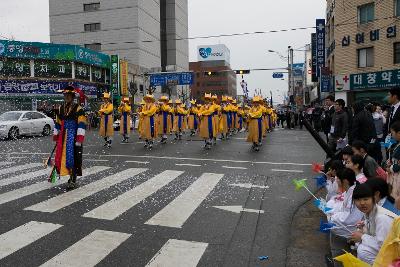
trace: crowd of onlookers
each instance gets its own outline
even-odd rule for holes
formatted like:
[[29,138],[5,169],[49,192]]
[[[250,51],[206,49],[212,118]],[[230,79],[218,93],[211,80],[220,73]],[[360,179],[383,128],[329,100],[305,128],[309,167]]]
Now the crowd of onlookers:
[[[329,161],[325,166],[326,187],[327,191],[326,202],[327,209],[326,214],[329,221],[333,226],[330,231],[331,259],[344,253],[344,251],[351,252],[361,260],[374,266],[399,266],[390,264],[400,261],[400,237],[390,232],[399,233],[397,217],[400,213],[400,88],[392,88],[388,94],[388,106],[383,108],[380,104],[356,102],[347,108],[343,99],[334,99],[331,95],[325,99],[325,108],[318,110],[316,114],[321,114],[316,121],[313,115],[311,120],[315,128],[325,133],[329,148],[336,154],[336,158]],[[332,261],[333,266],[343,266],[339,261]],[[393,241],[397,244],[393,247]]]

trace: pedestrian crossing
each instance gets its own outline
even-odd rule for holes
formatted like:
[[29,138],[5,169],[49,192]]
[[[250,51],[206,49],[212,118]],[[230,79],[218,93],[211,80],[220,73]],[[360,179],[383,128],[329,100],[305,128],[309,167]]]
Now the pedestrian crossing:
[[[71,191],[58,190],[56,196],[52,195],[43,200],[45,193],[40,195],[40,202],[35,201],[37,193],[51,189],[55,186],[48,182],[49,169],[36,169],[43,164],[37,163],[28,163],[23,165],[11,166],[0,170],[0,189],[4,192],[0,194],[0,206],[13,201],[29,197],[30,203],[24,207],[18,207],[22,213],[26,211],[43,214],[31,221],[0,234],[0,266],[1,260],[24,252],[26,247],[33,246],[39,242],[51,242],[51,236],[60,230],[71,227],[60,220],[55,223],[46,222],[45,215],[60,211],[73,204],[79,205],[88,198],[96,194],[105,194],[109,190],[122,184],[129,187],[112,199],[85,210],[81,213],[75,215],[77,220],[87,223],[86,218],[118,224],[116,219],[151,197],[156,197],[160,191],[178,179],[191,178],[189,185],[185,185],[186,189],[171,200],[162,208],[155,207],[148,216],[141,223],[145,225],[174,228],[183,228],[187,221],[212,192],[225,175],[214,173],[203,173],[192,179],[192,175],[186,174],[181,170],[164,170],[153,172],[146,168],[140,168],[114,169],[114,166],[92,166],[83,170],[83,175],[78,182],[83,185]],[[69,244],[62,250],[55,251],[52,255],[41,262],[42,266],[94,266],[98,264],[120,247],[123,243],[136,238],[133,233],[117,231],[106,229],[92,229],[83,236],[78,236],[79,240],[73,244]],[[207,243],[171,238],[164,241],[164,245],[160,246],[156,254],[147,258],[147,266],[153,267],[158,266],[196,266],[208,248]],[[55,187],[66,187],[63,179]],[[173,183],[177,188],[181,187],[181,183]],[[97,161],[93,164],[103,164]],[[133,183],[128,182],[137,180]]]

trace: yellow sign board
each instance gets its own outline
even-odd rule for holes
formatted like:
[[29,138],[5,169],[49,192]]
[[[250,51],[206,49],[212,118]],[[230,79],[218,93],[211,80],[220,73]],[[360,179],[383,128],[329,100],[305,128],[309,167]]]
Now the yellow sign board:
[[128,62],[124,60],[120,60],[120,82],[121,96],[128,96]]

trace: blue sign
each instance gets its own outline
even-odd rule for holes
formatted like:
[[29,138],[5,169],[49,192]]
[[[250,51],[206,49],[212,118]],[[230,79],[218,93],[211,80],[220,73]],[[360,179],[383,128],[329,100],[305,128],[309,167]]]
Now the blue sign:
[[320,86],[321,92],[331,92],[331,76],[329,75],[321,75],[321,82]]
[[164,86],[169,84],[182,85],[191,85],[193,84],[194,76],[193,72],[183,72],[181,73],[169,73],[161,74],[163,73],[157,74],[151,74],[150,77],[150,86]]
[[0,94],[5,95],[17,95],[21,96],[34,95],[60,95],[59,89],[60,91],[69,85],[73,85],[74,87],[79,88],[89,97],[97,97],[98,87],[93,84],[81,82],[47,81],[17,80],[4,80],[0,79]]
[[199,51],[200,56],[205,59],[209,57],[211,54],[212,50],[213,49],[209,47],[207,48],[200,48]]
[[317,19],[316,22],[316,47],[317,73],[317,77],[321,77],[321,74],[320,69],[325,66],[325,36],[326,32],[325,25],[325,19]]
[[283,73],[273,73],[272,77],[278,79],[280,79],[284,77]]

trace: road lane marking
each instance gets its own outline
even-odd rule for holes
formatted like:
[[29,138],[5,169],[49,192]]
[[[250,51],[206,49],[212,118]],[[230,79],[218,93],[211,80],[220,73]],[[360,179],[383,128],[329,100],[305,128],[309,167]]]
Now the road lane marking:
[[241,206],[212,206],[215,208],[220,209],[225,211],[229,211],[234,213],[238,213],[238,214],[242,212],[254,213],[263,214],[264,212],[264,210],[258,210],[245,208]]
[[[259,162],[255,161],[235,160],[225,159],[200,158],[185,158],[160,156],[130,155],[121,155],[112,154],[108,155],[102,155],[102,157],[115,157],[138,158],[158,159],[179,160],[184,160],[201,161],[224,162],[240,163],[259,164],[273,165],[306,166],[312,166],[312,164],[308,163],[302,163],[280,162],[282,163],[277,162],[273,162],[263,161]],[[48,153],[42,153],[20,152],[12,152],[15,153],[21,154],[38,155],[48,155]],[[91,154],[84,154],[84,156],[97,156],[99,155]]]
[[166,267],[196,267],[198,264],[208,245],[207,243],[204,243],[188,241],[172,239],[169,239],[164,245],[157,253],[149,262],[145,267],[157,267],[161,266]]
[[200,167],[203,165],[191,164],[174,164],[177,166],[183,166],[196,167]]
[[2,259],[13,253],[34,242],[49,234],[54,231],[62,227],[62,225],[56,224],[32,221],[25,224],[0,235],[0,259]]
[[127,163],[131,163],[144,164],[148,164],[151,162],[145,161],[124,161]]
[[50,175],[51,170],[47,169],[44,169],[33,172],[30,172],[26,173],[16,176],[5,179],[1,179],[0,182],[0,187],[12,184],[19,182],[22,182],[27,180],[31,180],[37,177],[43,176],[47,174],[48,175]]
[[[53,188],[55,186],[47,181],[43,181],[35,184],[24,187],[14,190],[1,194],[0,195],[0,205],[14,200],[19,199],[32,194],[49,189]],[[111,167],[99,166],[95,166],[84,170],[83,176],[78,179],[83,179],[90,175],[109,169]]]
[[304,173],[304,171],[300,170],[291,170],[275,169],[271,169],[271,171],[276,172],[282,172],[297,173]]
[[247,170],[247,168],[246,167],[242,167],[228,166],[222,166],[222,168],[231,169],[236,169]]
[[241,183],[237,184],[230,184],[230,186],[240,187],[249,189],[252,188],[268,189],[269,189],[269,186],[263,186],[251,184],[247,183],[249,184],[244,184]]
[[131,234],[100,230],[96,230],[91,233],[73,245],[68,248],[45,263],[40,267],[52,267],[56,266],[61,267],[67,267],[71,266],[78,267],[90,267],[96,265],[131,236]]
[[131,168],[96,181],[83,186],[76,189],[57,196],[42,202],[29,207],[25,208],[25,210],[29,210],[41,212],[54,212],[90,196],[94,194],[124,181],[130,179],[139,174],[143,172],[147,171],[147,169],[137,168]]
[[102,159],[84,159],[84,161],[91,162],[107,162],[110,160]]
[[0,176],[3,175],[15,172],[29,169],[34,168],[41,166],[43,166],[43,163],[30,163],[28,164],[20,165],[8,168],[2,169],[0,169]]
[[156,225],[170,227],[180,228],[203,201],[211,192],[218,183],[223,177],[223,174],[208,173],[204,173],[191,185],[182,193],[175,199],[154,216],[145,223],[149,225]]
[[180,171],[166,170],[147,181],[139,185],[134,188],[96,208],[95,209],[84,214],[83,217],[87,217],[108,220],[112,220],[120,216],[127,211],[142,201],[146,198],[153,194],[166,185],[171,182],[184,172]]

